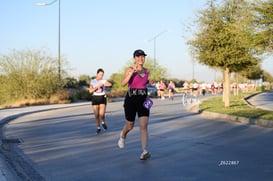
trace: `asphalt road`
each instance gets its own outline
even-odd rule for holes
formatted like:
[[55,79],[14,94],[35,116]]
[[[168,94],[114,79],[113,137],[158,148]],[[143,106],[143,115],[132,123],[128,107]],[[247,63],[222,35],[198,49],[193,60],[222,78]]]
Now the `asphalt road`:
[[154,100],[154,105],[151,111],[149,126],[149,146],[152,156],[149,160],[139,161],[141,150],[137,121],[135,129],[127,136],[126,149],[119,149],[117,145],[119,134],[124,122],[122,102],[108,103],[106,119],[109,129],[99,135],[95,134],[96,127],[90,105],[53,110],[35,113],[17,118],[4,126],[3,131],[4,139],[9,144],[4,144],[10,152],[10,156],[13,160],[13,164],[22,180],[64,180],[68,181],[81,180],[169,180],[175,181],[180,180],[256,180],[273,180],[273,146],[272,142],[273,134],[273,128],[265,128],[253,125],[247,125],[221,120],[214,120],[189,112],[181,103],[181,99],[176,97],[174,101],[166,100]]

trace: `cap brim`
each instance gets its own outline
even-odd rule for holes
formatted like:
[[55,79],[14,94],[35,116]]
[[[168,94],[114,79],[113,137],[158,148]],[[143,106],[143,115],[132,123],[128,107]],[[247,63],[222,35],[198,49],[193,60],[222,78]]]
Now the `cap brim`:
[[140,54],[137,56],[148,56],[145,54]]

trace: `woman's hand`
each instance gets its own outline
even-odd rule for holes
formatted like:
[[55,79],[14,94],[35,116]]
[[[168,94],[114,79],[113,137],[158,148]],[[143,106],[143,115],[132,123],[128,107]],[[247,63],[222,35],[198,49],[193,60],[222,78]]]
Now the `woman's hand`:
[[89,93],[92,93],[97,90],[97,88],[92,86],[90,86],[89,89]]
[[127,69],[129,74],[134,74],[132,73],[137,72],[137,66],[135,65],[133,66],[132,66]]
[[98,89],[99,89],[105,85],[103,83],[99,83],[96,87]]

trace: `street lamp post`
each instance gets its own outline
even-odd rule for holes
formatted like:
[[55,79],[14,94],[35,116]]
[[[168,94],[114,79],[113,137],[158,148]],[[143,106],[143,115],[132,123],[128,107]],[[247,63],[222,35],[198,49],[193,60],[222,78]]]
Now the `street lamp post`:
[[61,19],[61,0],[55,0],[49,3],[47,3],[41,2],[43,3],[38,3],[35,5],[42,6],[49,6],[53,4],[58,1],[58,72],[59,84],[61,80],[61,56],[60,58],[61,50],[61,25],[60,27]]
[[154,63],[153,67],[155,70],[156,58],[156,39],[160,36],[168,31],[169,30],[165,30],[161,32],[149,40],[150,41],[154,41]]
[[192,80],[195,80],[195,65],[193,61],[192,64]]

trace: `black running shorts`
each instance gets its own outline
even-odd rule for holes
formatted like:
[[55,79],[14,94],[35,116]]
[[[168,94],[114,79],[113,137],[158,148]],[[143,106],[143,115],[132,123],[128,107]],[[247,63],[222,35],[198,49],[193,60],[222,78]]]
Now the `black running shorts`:
[[92,105],[96,105],[105,104],[105,106],[107,102],[106,98],[106,95],[102,95],[98,96],[97,95],[93,95],[92,98]]
[[143,104],[147,96],[148,95],[135,95],[129,96],[128,93],[127,94],[124,101],[124,108],[125,116],[126,120],[133,122],[135,121],[136,114],[138,114],[138,117],[146,116],[149,117],[150,111],[143,106]]

